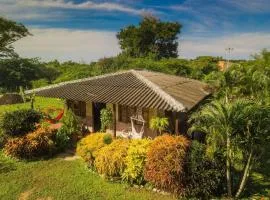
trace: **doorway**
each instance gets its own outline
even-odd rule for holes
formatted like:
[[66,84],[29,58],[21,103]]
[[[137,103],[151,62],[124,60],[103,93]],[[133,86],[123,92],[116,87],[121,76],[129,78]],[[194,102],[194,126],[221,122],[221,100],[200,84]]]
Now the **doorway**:
[[96,132],[100,131],[101,127],[101,123],[100,116],[101,116],[100,111],[104,108],[106,108],[106,104],[105,103],[93,102],[93,131]]

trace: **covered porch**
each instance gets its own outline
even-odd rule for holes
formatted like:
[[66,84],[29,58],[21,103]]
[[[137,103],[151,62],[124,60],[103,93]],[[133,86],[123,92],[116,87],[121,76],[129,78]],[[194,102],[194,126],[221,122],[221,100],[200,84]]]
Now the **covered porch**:
[[164,117],[168,118],[169,124],[168,129],[167,127],[166,132],[176,134],[185,134],[187,128],[186,117],[186,113],[180,112],[176,112],[160,110],[153,108],[143,108],[118,104],[95,102],[87,102],[81,101],[67,100],[67,107],[73,111],[76,115],[80,117],[82,124],[84,124],[90,132],[99,132],[101,128],[100,111],[104,108],[109,108],[113,113],[113,125],[105,131],[112,134],[115,136],[119,136],[123,137],[128,136],[132,137],[132,132],[141,133],[141,137],[148,137],[153,138],[158,135],[157,131],[150,129],[150,119],[157,117]]

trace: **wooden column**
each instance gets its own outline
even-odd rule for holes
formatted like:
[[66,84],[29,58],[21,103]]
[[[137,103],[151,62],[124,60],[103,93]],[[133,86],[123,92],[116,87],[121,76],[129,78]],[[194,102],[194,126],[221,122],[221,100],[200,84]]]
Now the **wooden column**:
[[179,120],[176,115],[175,126],[175,134],[178,135],[179,135]]
[[113,137],[116,138],[116,104],[113,104]]
[[64,101],[64,109],[66,112],[69,108],[68,107],[68,100],[66,98]]

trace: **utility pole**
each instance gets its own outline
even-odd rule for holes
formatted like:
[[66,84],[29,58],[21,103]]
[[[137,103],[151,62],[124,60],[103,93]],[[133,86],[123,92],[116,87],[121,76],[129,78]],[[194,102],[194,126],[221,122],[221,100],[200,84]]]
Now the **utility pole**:
[[227,52],[226,60],[227,58],[226,71],[229,67],[230,57],[230,55],[234,49],[235,48],[229,47],[224,50]]

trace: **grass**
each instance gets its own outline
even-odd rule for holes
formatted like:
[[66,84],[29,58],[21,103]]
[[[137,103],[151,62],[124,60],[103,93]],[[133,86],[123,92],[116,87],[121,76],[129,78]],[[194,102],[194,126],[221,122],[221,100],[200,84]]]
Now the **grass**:
[[248,185],[245,193],[246,193],[247,196],[252,196],[253,199],[259,199],[261,196],[268,197],[269,200],[270,198],[270,146],[268,145],[266,145],[262,156],[262,160],[259,162],[257,163],[260,163],[251,175],[251,180]]
[[61,199],[65,200],[86,199],[132,199],[153,199],[157,200],[162,199],[174,199],[174,196],[167,196],[152,192],[145,189],[136,189],[120,183],[113,183],[105,180],[88,170],[82,160],[75,160],[67,161],[62,158],[54,158],[47,160],[27,162],[25,161],[18,161],[5,157],[0,151],[0,199],[16,199],[20,198],[31,199]]
[[[51,107],[56,108],[63,108],[64,104],[64,101],[60,99],[51,98],[39,97],[35,97],[35,101],[34,105],[35,109],[41,109],[41,110],[45,108]],[[5,112],[13,111],[15,110],[22,109],[31,108],[30,102],[26,102],[28,103],[15,104],[9,105],[1,105],[0,108],[0,120],[1,118]]]
[[[35,97],[34,107],[37,109],[42,109],[50,107],[58,108],[62,108],[64,105],[64,101],[60,99],[52,98],[39,97]],[[31,108],[30,102],[26,102],[28,103],[15,104],[7,105],[1,105],[0,108],[0,114],[1,114],[8,111],[13,111],[18,109],[27,108]]]

